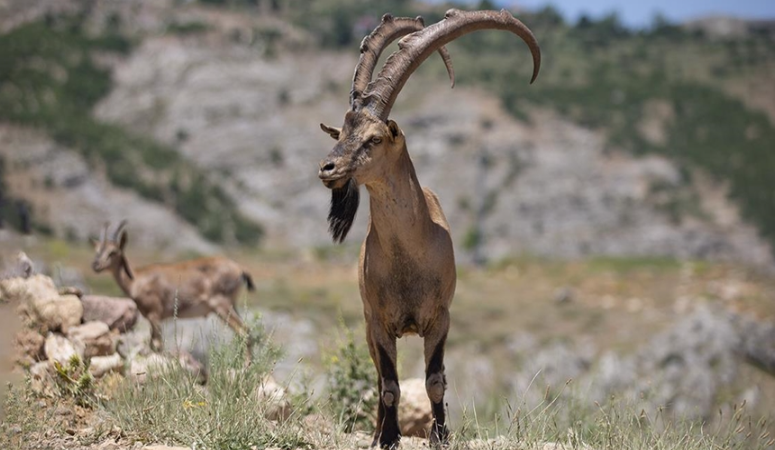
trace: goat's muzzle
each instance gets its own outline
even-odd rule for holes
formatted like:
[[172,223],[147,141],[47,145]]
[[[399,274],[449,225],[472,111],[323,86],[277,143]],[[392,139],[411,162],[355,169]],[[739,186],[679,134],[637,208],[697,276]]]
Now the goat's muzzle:
[[327,159],[320,162],[319,167],[319,177],[325,186],[330,189],[339,189],[344,187],[350,178],[348,172],[339,169],[334,161],[330,159]]

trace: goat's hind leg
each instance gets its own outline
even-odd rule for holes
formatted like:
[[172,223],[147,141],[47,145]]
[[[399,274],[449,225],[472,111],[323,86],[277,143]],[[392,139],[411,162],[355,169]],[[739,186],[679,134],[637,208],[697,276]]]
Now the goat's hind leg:
[[433,422],[430,432],[430,443],[435,446],[447,445],[449,433],[445,423],[444,394],[446,389],[446,380],[444,364],[444,351],[449,325],[449,317],[447,312],[440,316],[434,329],[425,335],[424,348],[426,367],[426,391],[431,403],[433,418]]
[[249,364],[252,362],[252,349],[253,343],[248,328],[240,317],[233,305],[230,299],[224,296],[216,296],[209,302],[213,310],[218,316],[222,320],[238,335],[245,339],[246,347],[246,363]]

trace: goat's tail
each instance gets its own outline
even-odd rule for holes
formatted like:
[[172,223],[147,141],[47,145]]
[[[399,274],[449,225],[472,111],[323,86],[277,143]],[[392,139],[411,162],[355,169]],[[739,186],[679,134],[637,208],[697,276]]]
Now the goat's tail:
[[255,291],[255,286],[252,278],[250,274],[244,271],[242,273],[242,278],[246,285],[248,291]]

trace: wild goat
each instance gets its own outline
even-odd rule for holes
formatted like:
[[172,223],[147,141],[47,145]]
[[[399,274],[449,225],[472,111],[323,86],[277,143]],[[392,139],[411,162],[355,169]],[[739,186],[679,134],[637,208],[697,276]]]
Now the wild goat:
[[155,264],[132,270],[124,251],[129,237],[125,229],[126,221],[122,221],[108,240],[109,224],[105,224],[101,239],[92,241],[96,252],[92,267],[95,272],[110,270],[122,291],[137,304],[139,310],[152,324],[152,346],[156,351],[161,349],[161,321],[176,315],[180,318],[191,318],[204,317],[214,312],[230,327],[248,341],[248,360],[251,354],[251,343],[248,330],[235,309],[235,305],[242,283],[246,284],[248,291],[254,291],[252,277],[235,262],[222,257],[209,257],[171,264]]
[[[414,70],[437,49],[441,52],[454,86],[454,76],[444,45],[465,34],[482,29],[498,29],[513,32],[527,43],[533,58],[532,82],[537,76],[540,66],[540,51],[532,31],[506,11],[481,11],[465,12],[452,9],[447,12],[443,20],[424,29],[422,19],[396,18],[386,14],[373,32],[362,41],[360,59],[356,67],[350,95],[350,110],[346,112],[342,129],[320,125],[337,143],[319,168],[319,177],[325,186],[333,190],[328,222],[334,241],[342,243],[352,224],[359,204],[359,185],[365,185],[370,195],[370,218],[359,261],[359,282],[364,311],[368,347],[379,376],[380,401],[373,445],[395,448],[401,438],[397,417],[400,392],[396,370],[396,339],[405,334],[417,334],[424,339],[426,374],[426,390],[431,403],[434,420],[430,433],[430,442],[435,445],[448,443],[448,431],[445,424],[444,395],[446,384],[443,361],[445,344],[450,323],[449,309],[456,285],[456,273],[452,242],[448,224],[436,195],[428,189],[421,188],[406,146],[405,136],[396,123],[388,118],[396,97]],[[401,36],[398,50],[389,57],[375,80],[371,81],[373,70],[384,48]]]

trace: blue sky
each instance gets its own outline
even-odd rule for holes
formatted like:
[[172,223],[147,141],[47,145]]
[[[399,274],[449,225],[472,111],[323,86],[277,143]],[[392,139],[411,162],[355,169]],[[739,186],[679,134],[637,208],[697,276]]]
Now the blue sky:
[[671,21],[681,21],[704,16],[719,14],[724,14],[753,19],[775,19],[775,0],[638,0],[622,1],[608,0],[500,0],[496,2],[505,5],[515,5],[531,9],[541,7],[550,4],[554,6],[569,20],[574,21],[583,13],[596,17],[615,11],[626,25],[640,27],[649,25],[654,15],[659,11]]

